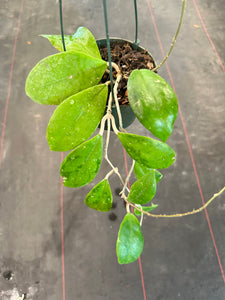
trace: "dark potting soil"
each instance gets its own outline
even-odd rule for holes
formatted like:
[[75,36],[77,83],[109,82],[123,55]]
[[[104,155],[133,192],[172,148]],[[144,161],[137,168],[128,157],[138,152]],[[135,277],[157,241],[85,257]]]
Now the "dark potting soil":
[[[122,73],[122,78],[118,86],[118,100],[121,105],[125,105],[129,103],[128,99],[127,90],[127,83],[129,76],[133,70],[138,69],[148,69],[150,70],[154,68],[154,63],[153,58],[149,55],[147,51],[140,51],[132,49],[129,43],[125,43],[113,44],[111,46],[111,52],[112,62],[116,63],[119,67]],[[108,56],[107,47],[105,47],[100,49],[100,53],[103,60],[108,61]],[[110,75],[106,71],[102,78],[101,83],[103,83],[110,80]],[[113,68],[113,76],[115,80],[116,78],[117,72]]]

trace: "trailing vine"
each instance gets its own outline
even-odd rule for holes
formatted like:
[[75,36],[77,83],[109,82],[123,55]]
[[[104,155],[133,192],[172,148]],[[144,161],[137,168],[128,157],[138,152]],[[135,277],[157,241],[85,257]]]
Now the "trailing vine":
[[[102,212],[109,211],[112,207],[113,198],[110,187],[110,177],[115,173],[119,178],[123,186],[120,195],[122,200],[126,201],[126,214],[120,226],[116,247],[119,264],[126,264],[135,261],[140,255],[143,249],[144,239],[141,230],[144,214],[156,218],[170,218],[181,217],[198,213],[205,209],[210,203],[224,191],[225,187],[200,208],[189,212],[172,214],[152,214],[151,211],[157,208],[156,204],[146,206],[155,196],[158,182],[162,179],[163,175],[158,171],[169,167],[175,162],[175,152],[166,142],[172,131],[178,112],[178,104],[176,95],[171,86],[161,77],[153,71],[157,69],[166,61],[172,50],[181,26],[186,1],[182,0],[183,2],[179,25],[170,49],[162,63],[151,71],[147,69],[133,70],[128,79],[127,88],[129,103],[138,120],[155,137],[142,136],[127,132],[123,127],[123,121],[117,94],[118,86],[123,76],[119,66],[111,61],[110,44],[108,30],[106,1],[103,0],[109,61],[107,62],[102,59],[94,37],[90,31],[80,26],[74,35],[64,35],[61,25],[61,35],[43,35],[60,53],[52,55],[43,59],[32,69],[27,78],[25,87],[27,95],[35,102],[46,105],[58,105],[47,126],[47,140],[51,151],[71,151],[62,162],[60,169],[60,173],[63,178],[63,184],[68,187],[76,188],[86,185],[94,180],[101,166],[102,156],[107,161],[111,169],[100,182],[91,189],[84,200],[88,207]],[[111,128],[132,160],[131,166],[126,179],[122,178],[118,167],[112,164],[108,152]],[[110,80],[102,84],[98,84],[106,70],[110,73]],[[119,123],[118,127],[112,112],[112,106],[115,102]],[[137,179],[129,190],[128,183],[133,171]],[[116,69],[116,80],[113,79],[112,69]],[[135,4],[136,20],[137,25],[137,11],[136,0]],[[98,133],[92,137],[99,125],[100,127]],[[103,136],[106,132],[105,146],[103,144]],[[130,207],[134,207],[134,214],[130,212]],[[136,47],[137,45],[137,27],[136,29]],[[60,15],[62,26],[62,13]]]

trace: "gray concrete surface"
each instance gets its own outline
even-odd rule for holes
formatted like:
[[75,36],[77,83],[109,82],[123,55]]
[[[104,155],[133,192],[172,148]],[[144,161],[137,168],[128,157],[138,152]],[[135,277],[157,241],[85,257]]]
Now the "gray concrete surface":
[[[117,233],[125,211],[118,195],[120,184],[115,175],[110,181],[116,207],[113,211],[117,217],[115,221],[109,220],[109,213],[99,213],[86,207],[83,200],[91,186],[106,174],[108,167],[104,161],[99,175],[91,185],[77,189],[63,188],[64,213],[65,289],[65,298],[63,292],[60,204],[61,191],[59,171],[61,154],[49,151],[45,135],[47,125],[54,108],[38,105],[29,100],[24,91],[25,79],[31,68],[42,58],[55,52],[45,39],[39,38],[38,34],[59,34],[58,1],[37,1],[1,0],[0,13],[0,43],[1,47],[0,66],[0,133],[4,135],[0,173],[0,300],[15,300],[24,293],[26,299],[67,300],[81,300],[144,299],[138,262],[121,266],[117,263],[115,249]],[[141,257],[147,300],[225,300],[225,284],[221,271],[225,266],[225,197],[223,193],[207,210],[216,245],[216,252],[205,213],[180,219],[157,219],[145,218],[143,228],[145,243],[142,259]],[[224,74],[214,50],[208,39],[192,1],[188,1],[183,26],[175,48],[168,61],[194,157],[203,195],[206,201],[225,185],[225,108],[224,99],[225,93]],[[159,204],[158,213],[182,212],[200,207],[202,203],[180,115],[176,122],[174,132],[168,141],[177,153],[176,163],[169,169],[163,171],[164,179],[159,183],[155,203]],[[90,0],[64,0],[64,26],[66,34],[73,34],[77,27],[82,25],[90,29],[98,39],[104,37],[102,1]],[[225,64],[225,1],[197,0],[198,7],[223,64]],[[182,1],[172,0],[167,2],[152,0],[151,4],[163,47],[168,50],[177,25]],[[133,2],[126,0],[109,1],[109,23],[110,35],[134,40]],[[148,49],[158,62],[163,59],[146,0],[142,0],[138,2],[139,12],[139,37],[142,45]],[[112,135],[110,155],[113,162],[121,167],[121,173],[125,176],[123,151],[116,137]],[[136,120],[129,128],[129,132],[150,135]],[[21,4],[23,4],[19,34],[17,40],[13,70],[11,66]],[[159,73],[170,82],[167,69],[164,65]],[[9,92],[10,72],[12,76],[11,87]],[[6,124],[3,118],[7,107]]]

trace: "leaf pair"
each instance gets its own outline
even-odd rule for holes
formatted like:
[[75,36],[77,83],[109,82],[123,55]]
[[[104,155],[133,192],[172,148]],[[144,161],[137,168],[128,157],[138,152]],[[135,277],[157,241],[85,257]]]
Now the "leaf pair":
[[[132,193],[129,196],[129,201],[130,201],[137,204],[145,204],[153,199],[155,195],[156,191],[157,183],[162,179],[163,175],[158,171],[154,169],[152,169],[135,162],[134,171],[135,175],[138,180],[132,185],[131,189]],[[143,206],[139,205],[141,209],[147,212],[149,212],[158,207],[158,205],[152,204],[152,205],[147,207],[147,206],[141,207]],[[136,209],[134,209],[134,213],[138,216],[140,216],[141,212]]]
[[[98,135],[76,147],[64,160],[61,166],[60,172],[64,180],[63,184],[68,187],[80,187],[85,185],[92,181],[96,176],[99,170],[101,164],[103,148],[103,140],[102,136],[98,134]],[[86,197],[85,202],[90,208],[100,211],[109,211],[112,206],[112,195],[109,183],[106,178],[99,183],[90,191]]]
[[142,205],[147,203],[153,199],[156,193],[156,187],[157,187],[156,183],[155,170],[152,170],[146,174],[135,182],[131,187],[130,193],[129,194],[127,200],[136,204],[140,204]]
[[[98,172],[101,164],[103,147],[103,140],[102,136],[98,134],[98,135],[76,147],[64,160],[60,168],[60,172],[64,180],[63,184],[68,187],[80,187],[86,185],[94,179]],[[112,206],[112,195],[109,183],[106,178],[99,183],[90,191],[86,197],[85,202],[90,208],[100,211],[109,211]]]

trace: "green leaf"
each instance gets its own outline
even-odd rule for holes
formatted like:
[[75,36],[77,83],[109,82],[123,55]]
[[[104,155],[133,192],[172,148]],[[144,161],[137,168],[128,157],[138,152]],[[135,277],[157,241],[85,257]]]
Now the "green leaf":
[[101,163],[102,158],[103,146],[102,136],[98,135],[91,139],[81,144],[74,149],[64,160],[61,166],[60,171],[61,175],[64,179],[63,184],[68,187],[80,187],[85,185],[93,180],[97,174],[99,170]]
[[59,53],[48,57],[42,60],[32,69],[27,78],[25,87],[27,95],[34,101],[41,104],[50,104],[57,105],[70,96],[77,93],[82,90],[98,84],[107,66],[105,61],[88,56],[82,53],[67,51],[68,52]]
[[112,207],[112,202],[113,200],[111,191],[109,183],[107,179],[104,179],[99,183],[90,191],[86,197],[85,201],[86,205],[93,209],[100,211],[106,212],[110,210]]
[[[140,206],[140,209],[146,212],[150,212],[159,206],[157,204],[153,204],[150,206]],[[141,212],[135,208],[134,207],[134,212],[136,216],[141,216]]]
[[127,152],[133,159],[139,163],[144,165],[150,168],[157,169],[163,169],[168,167],[174,163],[175,159],[175,154],[174,150],[164,143],[160,141],[147,137],[131,134],[119,132],[118,137]]
[[154,198],[156,191],[156,185],[155,172],[156,171],[152,170],[151,171],[142,177],[134,183],[131,187],[130,193],[129,193],[128,197],[128,201],[137,204],[145,204],[152,200]]
[[165,80],[155,73],[149,70],[141,69],[143,70],[134,70],[129,77],[127,88],[128,88],[128,96],[131,107],[139,121],[150,131],[157,137],[165,142],[172,132],[173,130],[173,125],[177,116],[178,110],[178,104],[176,95],[172,88]]
[[89,138],[93,134],[97,127],[104,113],[108,94],[108,87],[104,84],[92,87],[72,96],[59,105],[54,112],[49,122],[47,130],[47,138],[49,145],[50,149],[56,151],[67,151],[72,149]]
[[[145,175],[145,174],[149,173],[152,169],[140,164],[141,163],[135,162],[134,171],[136,178],[139,179]],[[156,182],[159,182],[162,178],[163,176],[159,171],[154,169],[155,172]]]
[[124,218],[120,226],[117,242],[116,249],[117,253],[118,261],[121,264],[127,264],[132,262],[138,259],[142,252],[144,244],[144,241],[140,225],[138,220],[133,214],[129,213],[124,217]]
[[[81,52],[93,57],[100,59],[101,59],[101,56],[95,39],[91,32],[86,28],[84,27],[79,27],[74,35],[64,35],[65,47],[66,45],[66,51],[72,51]],[[48,39],[52,45],[54,47],[61,52],[64,51],[62,42],[62,38],[61,35],[40,35],[43,37]]]

